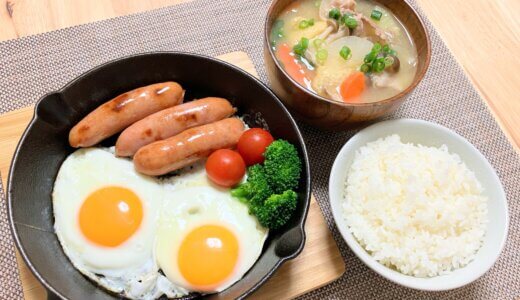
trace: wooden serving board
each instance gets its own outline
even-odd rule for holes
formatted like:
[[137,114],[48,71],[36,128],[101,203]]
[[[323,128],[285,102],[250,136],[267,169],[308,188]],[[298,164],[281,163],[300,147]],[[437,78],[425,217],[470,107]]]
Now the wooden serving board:
[[[313,196],[306,224],[307,241],[304,249],[298,257],[284,264],[273,277],[252,296],[253,299],[290,299],[298,296],[325,285],[340,277],[345,271],[345,266],[342,257],[321,213],[320,209]],[[20,137],[33,115],[33,106],[0,115],[0,174],[5,188],[12,156]],[[31,300],[36,299],[45,299],[46,291],[29,270],[17,251],[17,257],[25,299]],[[243,69],[257,77],[256,71],[252,62],[245,52],[234,52],[217,57]]]

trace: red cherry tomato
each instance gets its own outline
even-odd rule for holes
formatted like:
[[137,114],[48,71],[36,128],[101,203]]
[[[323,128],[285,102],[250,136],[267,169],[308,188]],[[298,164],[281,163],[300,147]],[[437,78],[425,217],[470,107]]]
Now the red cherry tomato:
[[274,140],[271,134],[267,131],[263,129],[259,128],[253,128],[244,132],[239,139],[237,148],[240,154],[243,158],[245,162],[248,166],[264,162],[264,155],[265,150]]
[[235,151],[227,149],[221,149],[213,152],[208,158],[205,166],[208,177],[216,184],[225,187],[231,187],[239,183],[245,174],[246,170],[246,166],[244,161],[240,154]]

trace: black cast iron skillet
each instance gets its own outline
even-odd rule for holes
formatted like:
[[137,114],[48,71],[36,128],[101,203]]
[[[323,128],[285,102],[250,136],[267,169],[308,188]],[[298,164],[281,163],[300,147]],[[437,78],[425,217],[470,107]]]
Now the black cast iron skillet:
[[[299,204],[296,212],[289,224],[277,231],[271,231],[260,257],[244,278],[222,293],[206,296],[211,299],[243,298],[249,295],[268,279],[283,262],[298,255],[303,248],[305,240],[304,225],[308,210],[310,195],[310,180],[308,159],[303,139],[292,117],[274,94],[261,82],[247,73],[225,62],[205,56],[185,53],[161,52],[133,56],[110,62],[85,73],[58,91],[45,96],[36,105],[34,117],[21,138],[14,156],[9,176],[7,193],[9,218],[16,244],[23,258],[33,273],[51,293],[49,297],[57,297],[65,299],[116,299],[121,298],[103,290],[76,270],[65,255],[54,232],[51,196],[54,181],[60,166],[66,157],[75,150],[68,145],[68,131],[88,113],[104,102],[126,91],[149,84],[173,80],[179,82],[187,91],[186,100],[208,96],[218,96],[227,98],[239,109],[238,113],[247,116],[246,120],[250,126],[267,125],[274,137],[286,139],[296,145],[303,160],[303,175],[298,189]],[[104,144],[114,144],[113,138]]]

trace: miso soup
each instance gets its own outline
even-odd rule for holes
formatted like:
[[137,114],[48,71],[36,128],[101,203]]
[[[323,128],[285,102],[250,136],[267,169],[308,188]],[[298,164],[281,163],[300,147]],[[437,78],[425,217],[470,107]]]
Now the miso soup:
[[417,50],[407,30],[391,11],[378,3],[370,0],[303,0],[293,2],[280,14],[273,25],[270,40],[276,57],[288,74],[296,81],[308,89],[326,98],[349,103],[364,103],[380,101],[396,95],[411,85],[417,70]]

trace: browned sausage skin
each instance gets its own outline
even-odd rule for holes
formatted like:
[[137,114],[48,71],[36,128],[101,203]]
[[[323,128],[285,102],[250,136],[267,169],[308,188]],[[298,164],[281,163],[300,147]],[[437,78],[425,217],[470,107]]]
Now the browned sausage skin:
[[169,107],[176,105],[183,102],[184,91],[178,83],[172,82],[164,82],[138,88],[120,95],[98,107],[72,128],[69,134],[69,142],[72,147],[88,147],[96,144],[106,138],[124,129],[135,122],[151,114]]
[[230,103],[226,99],[214,97],[209,97],[196,100],[159,111],[135,123],[124,130],[119,137],[116,143],[116,156],[132,156],[142,147],[156,141],[165,139],[173,136],[189,128],[211,123],[228,117],[234,114],[235,110]]
[[162,175],[181,168],[207,156],[213,151],[219,149],[235,147],[240,137],[244,130],[244,123],[240,120],[236,118],[228,118],[213,123],[188,129],[177,135],[170,138],[152,143],[139,149],[134,157],[134,164],[137,171],[149,175]]

